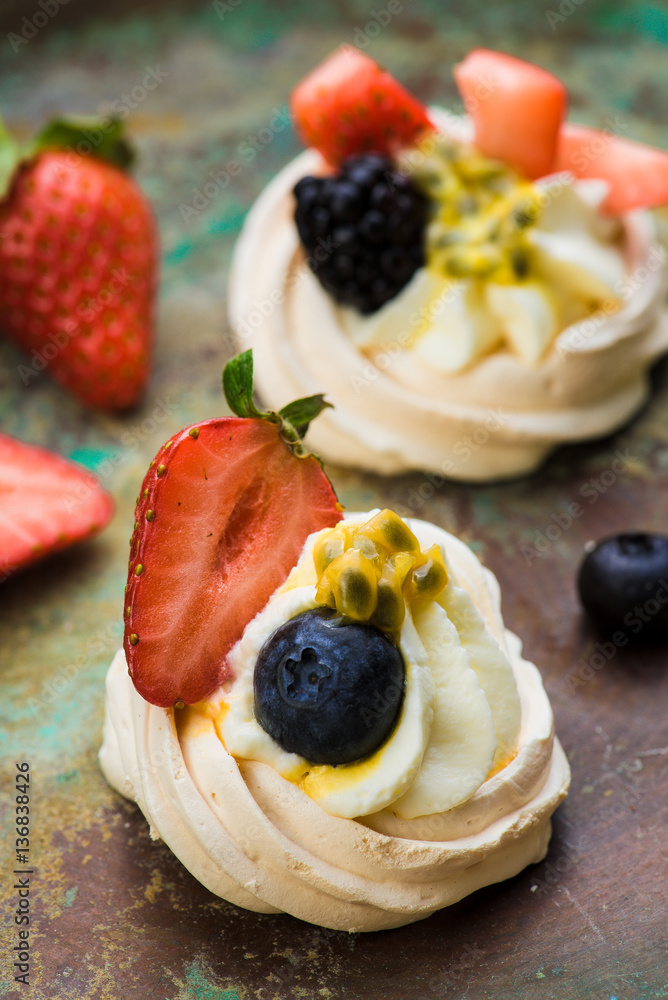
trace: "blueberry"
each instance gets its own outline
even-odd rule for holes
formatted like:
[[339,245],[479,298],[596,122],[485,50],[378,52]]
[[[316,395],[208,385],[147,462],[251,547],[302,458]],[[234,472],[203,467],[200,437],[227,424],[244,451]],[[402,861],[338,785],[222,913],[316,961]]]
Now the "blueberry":
[[668,639],[668,537],[644,532],[617,534],[601,541],[585,556],[578,573],[578,589],[582,604],[596,624],[605,631],[621,630],[632,640],[638,642],[652,642]]
[[297,615],[278,628],[260,650],[254,672],[255,715],[260,725],[284,750],[301,755],[313,764],[341,765],[359,760],[371,754],[387,740],[397,721],[403,698],[405,671],[402,655],[385,634],[372,626],[355,622],[327,608],[320,608]]

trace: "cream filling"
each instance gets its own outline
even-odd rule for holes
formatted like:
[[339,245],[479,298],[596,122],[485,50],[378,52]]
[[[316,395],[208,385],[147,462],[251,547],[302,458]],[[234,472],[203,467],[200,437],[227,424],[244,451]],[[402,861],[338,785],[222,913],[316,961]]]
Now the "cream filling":
[[[276,629],[287,620],[316,606],[315,592],[316,576],[312,553],[316,543],[329,529],[309,537],[295,570],[248,627],[229,657],[236,681],[211,697],[219,734],[227,750],[237,759],[247,758],[271,764],[281,775],[295,782],[329,814],[350,818],[372,814],[393,803],[393,811],[404,818],[444,811],[468,799],[481,784],[493,766],[501,766],[515,753],[520,723],[520,703],[510,663],[494,638],[489,634],[468,593],[458,585],[454,569],[448,565],[447,535],[433,526],[417,521],[410,523],[423,550],[438,543],[449,571],[449,582],[438,601],[408,609],[398,640],[406,670],[405,694],[399,720],[390,738],[367,759],[340,767],[310,765],[304,758],[283,751],[256,721],[253,711],[253,674],[259,650]],[[363,524],[371,514],[348,514],[346,520],[352,524]]]
[[559,331],[569,322],[584,318],[606,301],[612,311],[620,305],[625,272],[625,262],[616,227],[599,216],[598,209],[607,192],[607,185],[578,182],[567,172],[536,183],[544,208],[536,223],[527,230],[531,250],[530,275],[526,280],[507,283],[478,279],[453,279],[437,273],[432,267],[419,269],[405,288],[376,313],[364,317],[353,308],[338,307],[339,320],[352,342],[369,354],[398,342],[434,371],[455,375],[494,349],[507,349],[527,365],[537,365]]
[[[523,474],[535,468],[555,445],[604,435],[625,422],[648,396],[647,368],[668,348],[668,326],[663,309],[666,285],[665,252],[657,245],[652,217],[646,211],[628,213],[621,220],[626,278],[591,316],[576,319],[583,299],[577,294],[570,303],[559,290],[563,283],[571,288],[577,271],[580,291],[587,292],[584,274],[590,282],[613,280],[610,261],[592,264],[584,248],[590,238],[604,253],[610,234],[595,210],[601,184],[579,182],[576,207],[565,193],[548,201],[541,219],[541,240],[550,247],[551,275],[520,295],[492,291],[498,314],[513,318],[512,349],[499,344],[494,326],[473,315],[466,305],[488,317],[487,304],[455,286],[445,289],[443,307],[457,312],[457,322],[448,322],[452,343],[446,350],[437,331],[418,352],[410,330],[393,337],[392,301],[372,321],[380,327],[363,353],[354,336],[370,337],[361,318],[356,334],[350,333],[339,309],[306,265],[294,224],[291,189],[300,177],[324,169],[317,154],[308,150],[288,165],[266,188],[251,210],[236,247],[229,287],[230,320],[240,349],[254,348],[256,383],[265,402],[276,409],[297,397],[324,391],[335,406],[313,423],[307,441],[325,460],[390,474],[416,468],[454,479],[484,481]],[[404,290],[417,328],[424,322],[438,328],[438,307],[434,307],[433,278],[422,270]],[[554,337],[552,296],[556,294],[564,324]],[[326,239],[314,256],[322,260],[328,251]],[[460,371],[448,371],[454,356]],[[580,226],[579,241],[571,238]]]
[[[215,712],[201,705],[176,713],[147,704],[132,687],[122,651],[115,658],[108,673],[105,723],[100,762],[108,781],[121,793],[136,800],[151,825],[153,837],[161,837],[182,862],[208,889],[236,904],[260,912],[284,911],[319,925],[352,931],[388,928],[415,921],[481,887],[513,875],[545,855],[550,833],[550,816],[568,790],[569,766],[553,731],[552,713],[536,667],[521,658],[521,642],[503,627],[498,582],[461,541],[424,522],[410,522],[443,542],[459,589],[469,594],[488,634],[508,655],[521,704],[521,725],[514,759],[482,783],[469,798],[449,810],[411,818],[398,815],[392,804],[360,820],[330,815],[295,783],[284,778],[270,763],[236,759],[226,751],[216,729]],[[509,708],[502,684],[490,704],[498,734]],[[486,658],[472,640],[469,655],[480,663]],[[478,627],[474,617],[461,621],[456,630]],[[445,597],[453,618],[457,602]]]

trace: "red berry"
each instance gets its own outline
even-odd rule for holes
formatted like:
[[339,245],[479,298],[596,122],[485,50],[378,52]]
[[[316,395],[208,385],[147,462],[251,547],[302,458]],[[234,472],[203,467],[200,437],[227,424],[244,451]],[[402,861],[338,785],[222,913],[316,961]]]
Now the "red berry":
[[291,108],[299,134],[306,145],[316,148],[330,164],[337,165],[348,156],[367,152],[392,153],[401,148],[415,145],[422,132],[434,130],[426,108],[389,73],[368,56],[351,46],[342,46],[303,79],[291,94]]
[[610,184],[610,190],[602,206],[604,211],[610,214],[620,214],[636,208],[656,207],[668,203],[668,152],[606,132],[580,125],[566,123],[561,129],[554,170],[570,170],[579,178],[602,178]]
[[64,151],[47,151],[19,168],[8,196],[0,204],[0,328],[33,357],[25,362],[24,382],[47,366],[52,376],[88,406],[115,411],[137,403],[148,376],[156,274],[157,239],[155,223],[147,201],[131,177],[109,162]]
[[0,433],[0,573],[3,577],[11,572],[100,531],[112,517],[114,506],[111,496],[103,489],[95,476],[60,456],[36,446],[27,444]]
[[209,420],[179,432],[157,455],[144,480],[136,511],[136,528],[132,537],[125,608],[125,652],[135,688],[149,702],[166,707],[181,701],[189,705],[206,697],[228,677],[227,654],[297,561],[308,534],[340,521],[340,505],[318,461],[312,456],[298,459],[284,443],[276,425],[260,419],[228,417]]
[[476,147],[486,156],[503,161],[528,178],[537,178],[551,171],[556,150],[559,130],[566,113],[568,97],[566,88],[556,77],[542,68],[503,53],[476,48],[452,70],[466,110],[474,121]]

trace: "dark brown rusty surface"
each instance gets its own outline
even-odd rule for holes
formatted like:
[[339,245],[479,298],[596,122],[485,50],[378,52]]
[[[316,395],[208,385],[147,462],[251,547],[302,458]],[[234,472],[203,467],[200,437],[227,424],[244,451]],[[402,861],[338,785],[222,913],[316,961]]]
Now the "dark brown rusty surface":
[[[0,651],[3,775],[13,781],[13,762],[27,759],[33,768],[34,954],[30,988],[14,986],[8,955],[14,943],[11,921],[16,901],[10,867],[3,856],[3,952],[0,958],[0,996],[97,1000],[236,1000],[282,998],[424,1000],[526,997],[635,1000],[668,995],[666,932],[668,789],[668,651],[605,647],[579,616],[573,578],[585,541],[628,527],[667,530],[668,363],[655,370],[653,399],[630,427],[610,439],[563,450],[532,479],[494,487],[434,486],[420,474],[385,480],[335,468],[331,475],[348,507],[394,506],[440,524],[467,539],[501,580],[506,618],[542,671],[573,772],[572,792],[558,813],[548,859],[504,884],[488,888],[419,924],[390,932],[354,936],[314,928],[287,917],[256,916],[209,896],[162,845],[151,842],[142,816],[108,789],[97,767],[105,671],[120,636],[120,606],[133,502],[143,471],[161,442],[186,423],[222,412],[219,373],[230,350],[224,307],[227,265],[243,214],[270,176],[298,150],[289,128],[281,129],[195,216],[184,212],[212,171],[240,156],[240,143],[258,134],[284,106],[290,86],[338,41],[368,41],[367,47],[428,101],[454,102],[448,67],[474,44],[504,47],[556,70],[570,85],[574,116],[596,124],[615,116],[629,135],[668,147],[666,116],[668,17],[663,7],[620,3],[551,4],[409,3],[376,34],[370,4],[279,5],[245,0],[229,3],[84,20],[82,5],[57,15],[16,51],[3,35],[2,102],[7,120],[24,133],[58,110],[93,111],[127,94],[136,105],[130,123],[143,157],[138,176],[155,205],[162,229],[164,261],[157,360],[151,391],[141,411],[121,419],[88,414],[39,374],[23,385],[17,367],[24,359],[7,345],[0,345],[0,421],[3,430],[51,446],[96,468],[118,500],[118,516],[101,538],[1,585]],[[6,32],[19,32],[28,7],[8,5],[3,15]],[[138,101],[149,66],[168,75]],[[567,527],[562,511],[579,502],[583,512]],[[11,817],[3,794],[3,829],[9,837]],[[623,471],[610,474],[616,451],[623,455]]]

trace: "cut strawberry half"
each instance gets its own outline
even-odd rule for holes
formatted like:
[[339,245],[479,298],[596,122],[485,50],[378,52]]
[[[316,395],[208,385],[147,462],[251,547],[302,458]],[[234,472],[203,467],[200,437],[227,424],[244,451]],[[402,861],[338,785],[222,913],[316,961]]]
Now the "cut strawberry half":
[[0,579],[4,579],[15,570],[99,532],[111,518],[114,508],[113,500],[95,476],[64,458],[37,446],[27,444],[0,433]]
[[[247,416],[212,419],[181,431],[159,451],[144,480],[136,511],[136,527],[132,538],[125,612],[125,653],[135,687],[148,702],[168,708],[180,701],[189,705],[206,697],[228,677],[227,654],[296,563],[309,534],[340,521],[342,509],[316,457],[304,453],[300,440],[310,420],[325,404],[320,396],[293,404],[277,414],[262,414],[255,409],[246,381],[250,351],[233,360],[246,366],[237,394],[227,391],[230,406]],[[233,390],[227,377],[226,389]]]
[[568,100],[566,88],[560,80],[544,69],[506,54],[484,49],[475,49],[452,71],[467,111],[474,123],[475,146],[486,156],[503,161],[525,176],[532,179],[542,176],[552,169],[557,145],[559,129],[566,113]]
[[434,130],[425,107],[389,73],[368,56],[351,46],[346,45],[341,47],[305,77],[292,92],[290,104],[297,130],[305,144],[318,150],[330,164],[337,165],[348,156],[368,152],[391,154],[401,148],[415,145],[422,132]]
[[620,137],[612,133],[580,125],[567,123],[562,127],[553,170],[569,170],[579,178],[599,178],[608,182],[610,190],[602,206],[606,213],[616,215],[638,208],[652,208],[668,203],[668,153],[650,146]]

